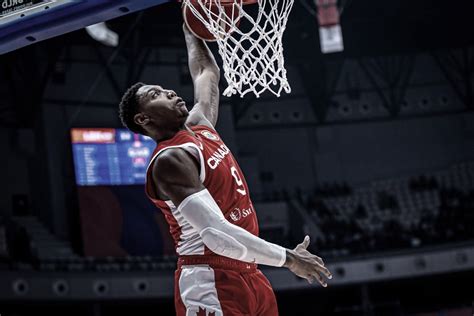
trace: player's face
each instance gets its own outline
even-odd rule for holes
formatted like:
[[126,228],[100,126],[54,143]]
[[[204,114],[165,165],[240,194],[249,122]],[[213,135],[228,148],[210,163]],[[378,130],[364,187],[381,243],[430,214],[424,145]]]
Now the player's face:
[[140,108],[141,112],[147,116],[156,126],[175,128],[183,125],[186,119],[189,114],[184,101],[172,90],[165,89],[158,85],[146,85],[137,90],[137,95],[139,98]]

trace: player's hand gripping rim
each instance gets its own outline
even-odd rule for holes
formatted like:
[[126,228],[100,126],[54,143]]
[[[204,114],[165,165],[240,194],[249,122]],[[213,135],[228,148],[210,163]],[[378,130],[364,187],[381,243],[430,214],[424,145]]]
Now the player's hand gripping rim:
[[307,280],[311,285],[317,280],[323,287],[327,287],[327,283],[324,278],[332,279],[332,274],[325,266],[322,258],[310,253],[306,248],[309,246],[310,240],[309,236],[305,236],[303,242],[299,244],[292,250],[287,249],[287,259],[285,263],[285,266],[296,275]]

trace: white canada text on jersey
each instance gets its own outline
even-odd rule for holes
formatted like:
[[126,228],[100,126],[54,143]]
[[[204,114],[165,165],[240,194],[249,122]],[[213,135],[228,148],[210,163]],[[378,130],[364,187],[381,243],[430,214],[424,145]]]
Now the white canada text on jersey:
[[218,150],[213,153],[212,153],[211,157],[207,160],[207,163],[211,169],[213,169],[217,168],[220,163],[230,152],[229,148],[224,144],[223,144],[219,146]]

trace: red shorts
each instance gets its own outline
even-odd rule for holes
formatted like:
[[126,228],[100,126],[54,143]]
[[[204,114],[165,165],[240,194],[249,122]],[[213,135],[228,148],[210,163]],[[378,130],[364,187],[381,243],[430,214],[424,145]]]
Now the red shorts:
[[278,316],[277,302],[270,283],[260,270],[258,270],[256,264],[251,264],[219,256],[183,256],[178,259],[178,268],[175,273],[175,307],[177,316],[230,316],[234,315],[269,316]]

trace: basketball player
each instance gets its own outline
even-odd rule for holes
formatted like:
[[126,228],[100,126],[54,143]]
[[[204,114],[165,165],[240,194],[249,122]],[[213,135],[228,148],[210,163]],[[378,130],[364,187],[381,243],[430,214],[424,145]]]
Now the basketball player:
[[194,85],[195,100],[192,110],[188,112],[185,103],[174,91],[156,85],[134,84],[124,95],[120,105],[120,116],[124,125],[132,131],[146,135],[154,139],[158,143],[147,169],[146,192],[151,200],[164,214],[175,242],[178,259],[178,268],[175,273],[175,306],[177,315],[226,315],[246,315],[273,316],[278,315],[277,303],[269,281],[257,268],[257,264],[287,268],[298,276],[306,279],[311,283],[317,281],[327,287],[324,277],[332,277],[321,258],[308,252],[309,236],[294,249],[287,249],[259,238],[257,218],[246,181],[235,159],[214,128],[217,120],[219,100],[219,70],[212,54],[204,42],[191,34],[187,27],[183,25],[188,52],[189,66]]

